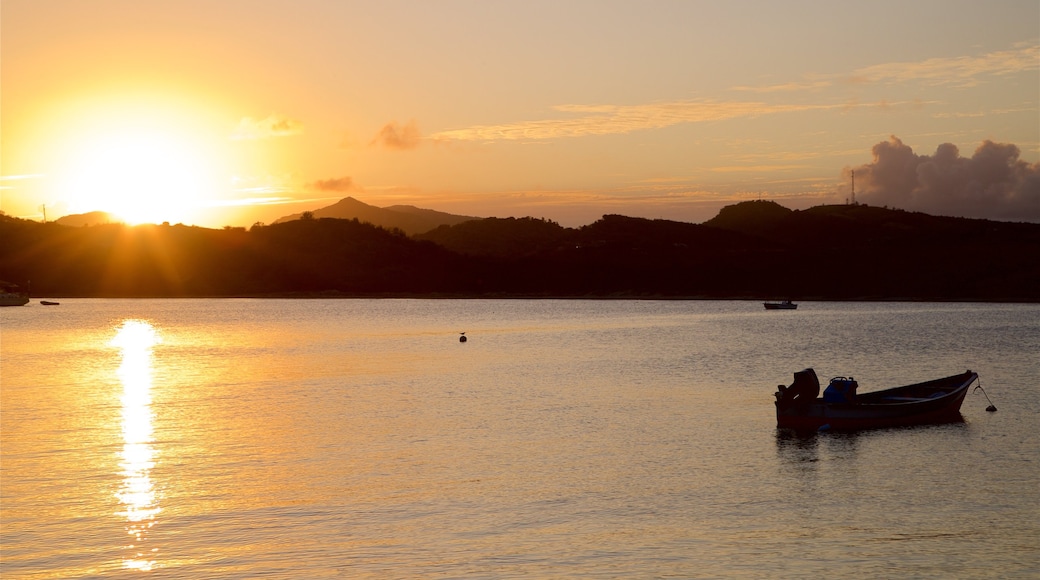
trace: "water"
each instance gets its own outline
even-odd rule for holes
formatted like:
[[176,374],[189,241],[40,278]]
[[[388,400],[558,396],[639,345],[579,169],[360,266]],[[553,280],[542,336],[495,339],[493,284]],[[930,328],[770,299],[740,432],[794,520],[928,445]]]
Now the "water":
[[[767,312],[754,302],[617,301],[233,300],[63,300],[60,307],[27,306],[0,310],[0,574],[5,578],[197,578],[818,577],[1038,577],[1040,567],[1040,305],[805,303],[796,311]],[[983,393],[968,394],[960,424],[799,438],[776,430],[772,392],[807,365],[824,377],[854,374],[863,392],[975,369],[999,412],[987,413]]]

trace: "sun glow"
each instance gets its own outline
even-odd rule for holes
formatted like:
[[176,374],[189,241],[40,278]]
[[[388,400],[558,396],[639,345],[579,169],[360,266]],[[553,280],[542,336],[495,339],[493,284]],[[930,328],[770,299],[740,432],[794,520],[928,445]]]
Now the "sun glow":
[[206,205],[227,194],[234,155],[230,149],[228,136],[234,115],[218,100],[197,92],[166,86],[113,85],[58,102],[42,103],[34,113],[41,120],[27,157],[38,160],[43,178],[40,190],[40,201],[60,215],[104,211],[129,224],[171,222],[193,224],[207,215]]
[[192,146],[188,138],[169,132],[147,131],[128,131],[92,137],[77,147],[77,154],[69,165],[62,188],[69,199],[71,212],[107,211],[129,224],[186,221],[203,202],[213,196],[216,182],[213,169],[199,148]]

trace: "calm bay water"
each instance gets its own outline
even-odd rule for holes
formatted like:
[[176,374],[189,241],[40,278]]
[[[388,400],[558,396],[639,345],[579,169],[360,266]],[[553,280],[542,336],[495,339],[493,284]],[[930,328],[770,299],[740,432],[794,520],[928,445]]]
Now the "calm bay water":
[[[57,307],[30,306],[0,309],[0,574],[5,578],[152,577],[156,578],[725,577],[1038,577],[1040,568],[1040,305],[863,303],[803,303],[798,311],[766,312],[757,302],[402,300],[65,300]],[[808,365],[822,377],[854,374],[864,392],[975,369],[999,412],[987,414],[983,393],[968,394],[961,424],[799,438],[776,430],[772,393]]]

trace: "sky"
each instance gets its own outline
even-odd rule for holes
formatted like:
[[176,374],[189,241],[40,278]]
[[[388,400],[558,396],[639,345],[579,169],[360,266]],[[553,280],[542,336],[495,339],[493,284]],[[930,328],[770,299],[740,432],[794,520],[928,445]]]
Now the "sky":
[[129,223],[182,223],[207,227],[245,226],[327,206],[347,196],[381,207],[403,204],[476,217],[540,217],[574,228],[612,214],[703,223],[729,204],[763,198],[794,209],[852,201],[944,215],[1040,222],[1040,4],[1036,0],[790,1],[583,1],[113,0],[0,0],[0,210],[11,216],[40,220],[97,210],[113,212]]

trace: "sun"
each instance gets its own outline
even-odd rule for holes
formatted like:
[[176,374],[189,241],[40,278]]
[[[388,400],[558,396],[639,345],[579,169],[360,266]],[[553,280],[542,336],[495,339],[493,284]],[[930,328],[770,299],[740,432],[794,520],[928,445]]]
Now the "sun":
[[105,211],[130,224],[172,222],[183,222],[199,209],[200,203],[211,196],[215,183],[214,172],[203,153],[203,148],[192,144],[191,140],[173,130],[139,129],[112,132],[83,138],[66,170],[62,188],[69,202],[71,212]]
[[207,98],[168,87],[139,87],[118,85],[42,106],[34,154],[44,162],[46,204],[54,207],[59,215],[104,211],[131,225],[163,222],[192,224],[205,217],[207,204],[225,192],[230,175],[226,111]]

